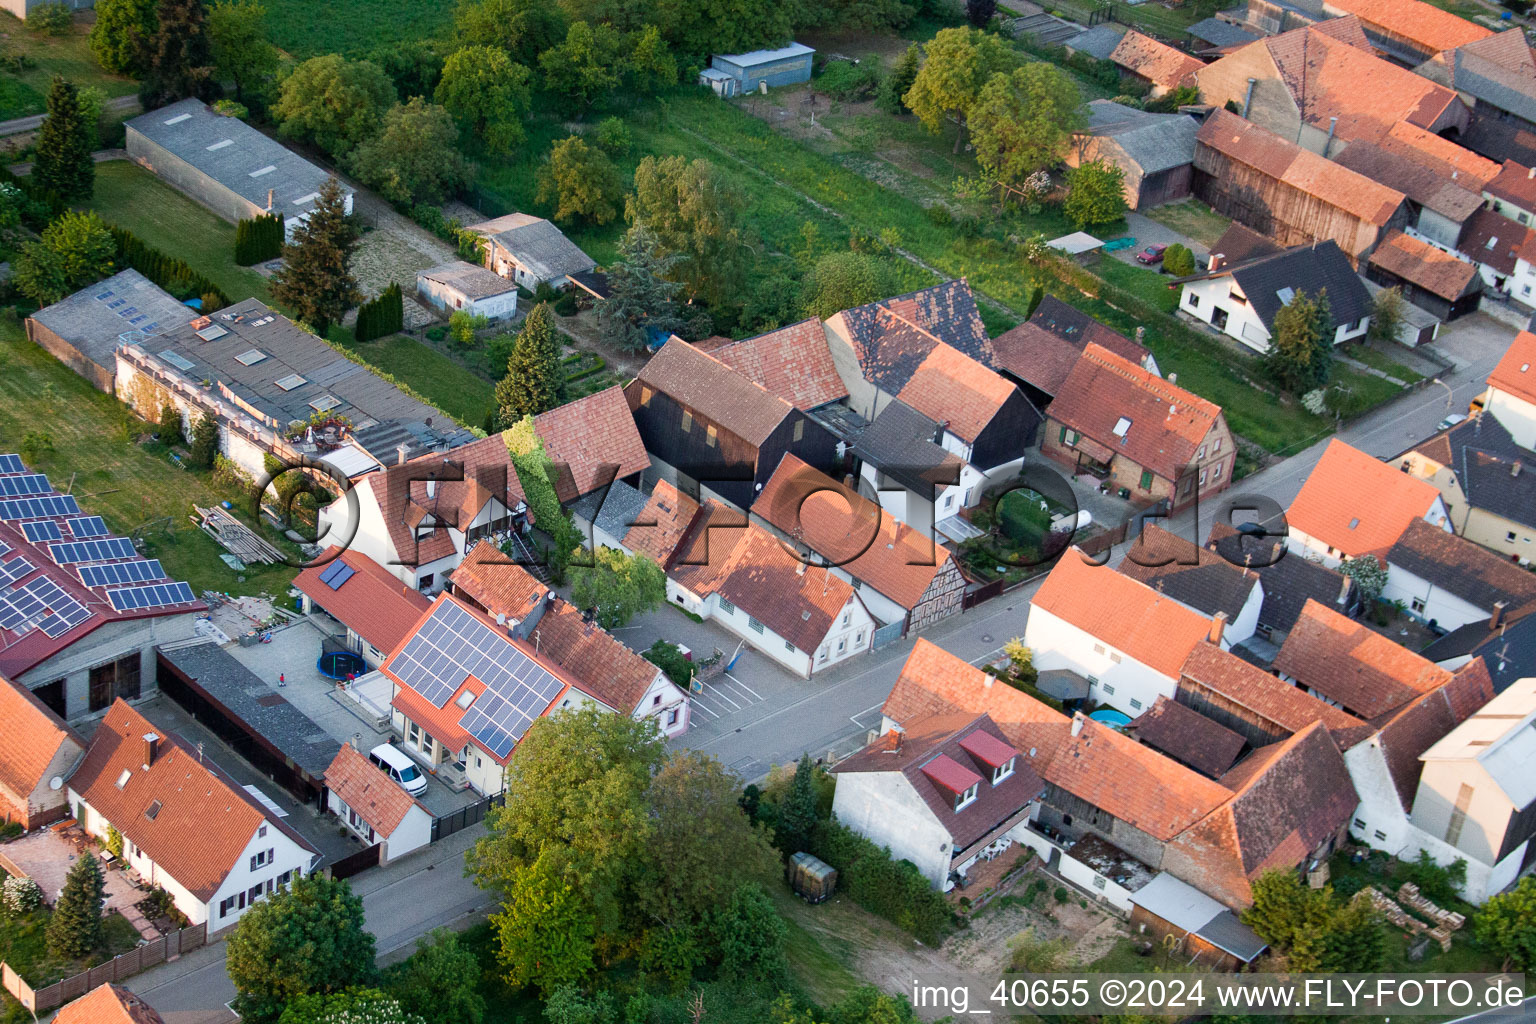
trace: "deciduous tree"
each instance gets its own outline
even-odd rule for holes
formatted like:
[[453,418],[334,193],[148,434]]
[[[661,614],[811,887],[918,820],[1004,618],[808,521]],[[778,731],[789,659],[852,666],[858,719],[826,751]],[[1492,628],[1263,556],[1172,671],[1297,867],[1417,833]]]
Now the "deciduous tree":
[[461,943],[457,935],[445,929],[438,929],[418,940],[415,953],[404,961],[389,968],[385,973],[383,988],[398,1000],[403,1010],[429,1020],[453,1021],[462,1024],[480,1024],[485,1012],[485,1002],[478,992],[482,969],[473,951]]
[[76,88],[59,76],[54,76],[47,98],[47,114],[39,130],[30,181],[40,193],[54,195],[66,203],[90,199],[94,193],[95,168],[92,153],[96,136],[96,125],[82,108]]
[[544,87],[559,97],[563,105],[576,113],[584,110],[617,86],[624,68],[623,40],[613,27],[579,21],[570,25],[565,38],[560,44],[545,51],[539,58]]
[[413,39],[382,45],[369,52],[368,58],[380,67],[395,85],[398,95],[404,99],[419,96],[431,99],[440,80],[445,58],[441,43],[433,39]]
[[283,264],[274,275],[271,291],[276,299],[290,308],[298,319],[306,321],[323,337],[331,324],[340,322],[345,313],[363,299],[351,270],[351,261],[357,245],[357,230],[345,211],[345,196],[337,179],[331,177],[322,186],[314,207],[307,218],[294,229],[292,241],[283,247]]
[[1302,394],[1323,386],[1329,377],[1332,357],[1332,342],[1335,328],[1324,288],[1313,299],[1300,290],[1274,316],[1271,347],[1267,357],[1267,365],[1272,375],[1281,386],[1294,394]]
[[1029,62],[1009,73],[996,73],[985,83],[967,118],[979,163],[991,176],[1010,184],[1020,184],[1033,173],[1056,164],[1064,154],[1075,131],[1087,124],[1086,108],[1076,85],[1065,72],[1046,62]]
[[1072,223],[1081,228],[1115,223],[1123,218],[1128,207],[1124,192],[1124,172],[1120,167],[1102,160],[1091,160],[1069,169],[1066,175],[1068,194],[1062,211]]
[[623,195],[623,184],[616,167],[602,150],[591,146],[578,136],[571,136],[552,145],[547,161],[539,170],[538,202],[555,206],[553,220],[565,223],[579,220],[598,225],[610,222],[617,216]]
[[502,422],[513,423],[527,416],[537,415],[557,406],[565,389],[565,379],[560,359],[561,343],[554,328],[552,309],[548,303],[539,303],[529,311],[514,344],[508,361],[506,374],[495,389],[497,405]]
[[159,0],[156,28],[149,40],[140,95],[146,110],[190,97],[206,100],[216,96],[218,89],[213,76],[214,65],[208,27],[208,16],[201,0]]
[[979,29],[985,28],[996,14],[997,8],[997,0],[966,0],[965,6],[967,19],[971,25]]
[[967,120],[984,87],[994,74],[1011,70],[1016,60],[998,37],[967,27],[940,30],[925,47],[925,58],[910,89],[903,95],[903,102],[929,130],[937,134],[947,120],[959,126],[953,152],[958,153],[963,143]]
[[788,973],[783,948],[787,933],[787,927],[764,890],[757,884],[746,884],[737,888],[726,902],[712,916],[712,930],[720,958],[722,975],[738,981],[753,983],[771,983],[781,981]]
[[88,40],[92,54],[103,69],[115,74],[137,76],[144,71],[147,43],[155,32],[157,21],[157,0],[102,0],[94,5],[95,20]]
[[381,69],[371,61],[347,59],[337,54],[327,54],[309,59],[298,65],[282,84],[278,101],[271,109],[285,137],[311,142],[335,156],[344,156],[378,131],[385,113],[397,101],[394,86]]
[[94,212],[67,211],[42,231],[41,240],[24,245],[14,261],[15,282],[19,291],[41,305],[50,304],[115,272],[118,254],[116,243],[107,227]]
[[1357,557],[1344,559],[1337,568],[1341,574],[1352,579],[1369,607],[1380,597],[1388,579],[1388,574],[1386,569],[1374,554],[1368,554]]
[[256,0],[220,0],[209,10],[208,29],[214,66],[218,75],[234,82],[237,97],[244,102],[247,88],[260,92],[276,69],[278,62],[277,50],[268,39],[265,21],[266,9]]
[[838,312],[888,297],[893,286],[893,275],[885,259],[868,253],[838,252],[821,257],[806,277],[803,285],[804,307],[807,315],[823,319],[830,318]]
[[649,94],[677,83],[679,71],[677,61],[656,25],[647,25],[638,35],[629,59],[629,69],[633,86],[643,94]]
[[[427,1018],[405,1009],[397,997],[372,988],[353,988],[342,992],[325,995],[301,995],[288,1004],[278,1019],[278,1024],[427,1024]],[[464,1019],[439,1017],[434,1013],[432,1019]]]
[[620,241],[620,258],[608,271],[609,296],[597,304],[595,311],[600,335],[605,342],[627,351],[645,351],[652,331],[674,333],[683,329],[684,324],[676,300],[681,284],[669,278],[676,264],[683,258],[681,254],[664,256],[659,253],[655,235],[643,225],[636,225]]
[[660,26],[663,35],[677,51],[685,54],[736,53],[785,44],[791,38],[793,5],[785,3],[740,4],[732,0],[657,0],[652,21]]
[[505,51],[487,46],[469,46],[454,52],[445,63],[435,99],[491,153],[506,154],[525,139],[524,123],[531,103],[531,74],[525,66],[513,62]]
[[1400,288],[1394,287],[1385,289],[1378,293],[1373,301],[1370,330],[1370,337],[1376,340],[1395,342],[1400,340],[1399,335],[1406,324],[1406,316],[1405,301]]
[[105,896],[105,879],[100,863],[94,855],[88,852],[76,860],[70,868],[46,929],[46,941],[49,952],[57,958],[68,961],[83,959],[96,949],[102,938],[101,911]]
[[605,629],[615,629],[624,625],[636,614],[655,609],[666,600],[666,577],[660,567],[646,554],[637,552],[630,554],[607,547],[599,547],[593,553],[593,564],[589,566],[573,566],[571,570],[573,585],[572,600],[577,606],[594,611],[597,623]]
[[496,47],[506,52],[511,60],[526,67],[534,66],[540,54],[559,43],[565,34],[566,24],[558,6],[539,0],[464,0],[456,10],[455,25],[460,45]]
[[637,167],[633,192],[626,201],[626,215],[631,224],[642,224],[655,236],[658,255],[676,255],[682,257],[671,271],[689,296],[715,306],[739,294],[745,275],[746,244],[740,218],[745,202],[740,190],[708,160],[698,159],[691,162],[680,156],[647,157]]
[[458,131],[448,110],[415,95],[408,102],[394,105],[384,116],[380,132],[357,147],[351,154],[350,167],[361,181],[394,202],[436,204],[465,187],[471,178],[471,167],[458,151]]
[[1503,958],[1506,969],[1526,971],[1536,968],[1536,876],[1526,875],[1513,889],[1491,897],[1475,916],[1474,927],[1478,942]]
[[237,993],[233,1006],[243,1021],[264,1024],[277,1021],[286,1005],[301,996],[337,994],[350,988],[371,985],[376,977],[374,937],[365,929],[363,903],[347,882],[313,875],[296,878],[288,887],[273,892],[245,911],[227,945],[226,968]]

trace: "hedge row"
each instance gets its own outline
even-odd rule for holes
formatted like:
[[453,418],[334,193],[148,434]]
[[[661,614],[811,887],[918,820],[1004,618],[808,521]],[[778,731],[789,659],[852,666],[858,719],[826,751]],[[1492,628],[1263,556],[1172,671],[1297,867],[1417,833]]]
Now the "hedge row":
[[241,266],[250,266],[280,257],[285,238],[284,218],[281,213],[268,213],[249,219],[240,219],[236,225],[235,262]]
[[365,342],[398,333],[403,329],[403,295],[399,283],[391,283],[377,298],[362,305],[359,309],[354,332],[357,342]]
[[838,887],[858,905],[904,929],[926,944],[937,945],[954,922],[954,915],[943,895],[935,889],[910,861],[895,861],[885,849],[834,820],[819,822],[812,833],[810,852],[838,870]]
[[231,304],[228,296],[212,281],[195,271],[184,261],[169,256],[145,244],[130,232],[114,225],[109,225],[121,258],[126,264],[178,299],[200,297],[203,303],[202,312],[208,314]]

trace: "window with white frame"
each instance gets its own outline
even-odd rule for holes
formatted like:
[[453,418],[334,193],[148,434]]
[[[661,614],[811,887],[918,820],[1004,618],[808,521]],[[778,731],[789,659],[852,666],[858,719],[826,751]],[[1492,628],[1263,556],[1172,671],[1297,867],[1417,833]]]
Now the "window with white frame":
[[274,858],[274,850],[270,848],[264,851],[259,851],[249,858],[249,870],[254,871],[273,862]]
[[979,784],[973,783],[964,792],[957,795],[955,802],[955,810],[958,811],[969,805],[977,798],[979,790]]
[[993,772],[992,781],[994,785],[1004,780],[1014,774],[1017,757],[1011,757],[1001,765],[994,768]]

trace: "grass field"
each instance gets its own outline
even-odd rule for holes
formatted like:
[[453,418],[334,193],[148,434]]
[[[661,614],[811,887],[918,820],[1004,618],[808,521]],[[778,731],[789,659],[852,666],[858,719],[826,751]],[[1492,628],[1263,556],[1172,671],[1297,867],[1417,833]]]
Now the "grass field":
[[145,243],[186,262],[224,290],[233,302],[254,296],[265,302],[271,302],[266,279],[254,271],[233,263],[235,227],[128,160],[98,163],[94,199],[87,205],[107,221],[128,230]]
[[440,408],[468,426],[480,427],[494,398],[494,385],[451,358],[412,338],[401,334],[363,343],[346,342],[346,347],[370,365],[407,383],[427,401]]
[[40,458],[34,468],[49,475],[56,488],[74,493],[85,511],[103,516],[114,533],[125,535],[142,528],[148,556],[161,559],[172,578],[189,581],[195,592],[210,589],[240,594],[282,593],[297,571],[287,566],[250,566],[242,582],[217,556],[222,549],[188,520],[192,503],[206,507],[229,499],[243,515],[244,501],[234,490],[216,485],[206,473],[178,468],[159,447],[140,446],[127,438],[153,428],[133,418],[115,398],[97,391],[72,371],[29,342],[14,319],[0,319],[0,447],[14,452],[26,433],[41,430],[51,435],[55,450]]
[[80,87],[93,86],[101,88],[111,97],[136,92],[137,83],[130,79],[108,74],[95,61],[88,48],[88,29],[82,17],[77,17],[72,33],[55,38],[26,28],[24,23],[9,13],[0,13],[0,52],[25,56],[35,62],[33,66],[17,73],[0,73],[0,121],[40,113],[45,109],[44,98],[54,75],[58,75]]
[[266,24],[272,43],[299,59],[334,52],[355,56],[365,54],[382,44],[427,38],[443,34],[452,26],[452,5],[430,0],[334,0],[324,5],[324,14],[320,17],[312,0],[265,0]]
[[1192,198],[1182,202],[1164,205],[1142,212],[1149,218],[1189,237],[1209,247],[1215,245],[1230,224],[1230,220],[1216,213],[1208,207]]

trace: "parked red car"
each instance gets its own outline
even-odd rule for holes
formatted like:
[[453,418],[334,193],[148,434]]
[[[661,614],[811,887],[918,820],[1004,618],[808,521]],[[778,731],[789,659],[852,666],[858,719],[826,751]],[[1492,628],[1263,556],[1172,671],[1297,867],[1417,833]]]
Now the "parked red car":
[[1148,246],[1135,257],[1137,262],[1148,265],[1155,265],[1162,261],[1167,248],[1167,244],[1154,244]]

